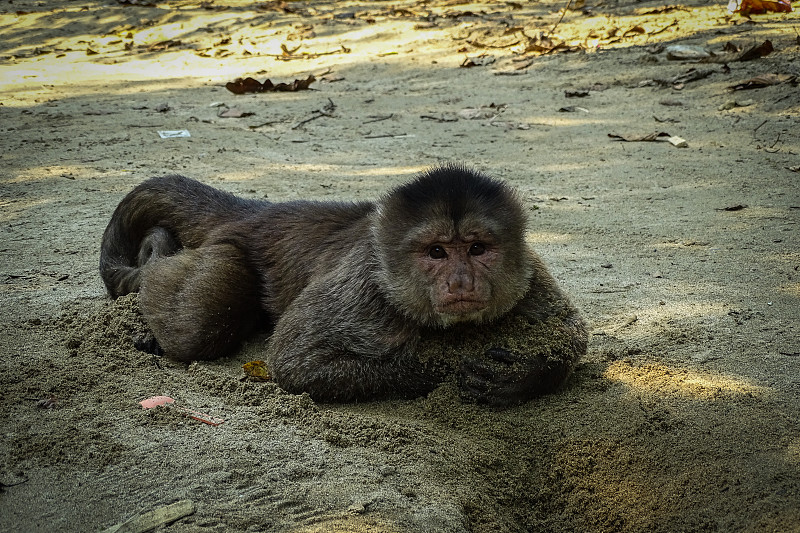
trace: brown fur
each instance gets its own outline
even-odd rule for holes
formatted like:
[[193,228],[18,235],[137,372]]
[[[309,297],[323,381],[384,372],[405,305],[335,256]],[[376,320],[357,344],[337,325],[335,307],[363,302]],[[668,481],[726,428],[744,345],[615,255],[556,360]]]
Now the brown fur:
[[[420,395],[434,388],[448,373],[457,372],[466,398],[500,405],[519,402],[557,388],[568,376],[577,358],[586,351],[586,325],[532,250],[523,242],[527,219],[513,189],[466,168],[453,165],[433,168],[375,202],[347,203],[294,202],[278,204],[242,199],[180,176],[153,178],[136,187],[118,206],[104,234],[100,262],[101,275],[112,298],[139,290],[142,312],[165,354],[183,361],[228,356],[256,327],[273,329],[265,358],[278,385],[293,393],[307,392],[317,400],[338,401]],[[516,343],[514,335],[528,335],[536,343]],[[480,344],[462,342],[469,336],[482,339]]]

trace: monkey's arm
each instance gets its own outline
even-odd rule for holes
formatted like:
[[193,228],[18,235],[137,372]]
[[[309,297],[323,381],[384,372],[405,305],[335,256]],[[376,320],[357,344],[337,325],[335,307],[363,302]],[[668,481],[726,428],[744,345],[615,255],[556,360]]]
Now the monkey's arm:
[[374,268],[370,267],[367,254],[351,253],[338,271],[314,278],[281,315],[270,339],[267,351],[268,366],[277,384],[289,392],[298,393],[306,392],[318,401],[347,401],[418,396],[432,390],[442,378],[425,368],[412,351],[418,335],[415,327],[397,315],[381,295],[371,277]]
[[484,341],[480,356],[467,356],[461,363],[462,389],[466,395],[477,401],[498,405],[504,405],[524,402],[536,396],[554,391],[569,377],[579,357],[586,353],[588,336],[585,322],[538,258],[534,256],[534,268],[528,292],[512,311],[496,323],[483,327],[491,330],[490,337]]

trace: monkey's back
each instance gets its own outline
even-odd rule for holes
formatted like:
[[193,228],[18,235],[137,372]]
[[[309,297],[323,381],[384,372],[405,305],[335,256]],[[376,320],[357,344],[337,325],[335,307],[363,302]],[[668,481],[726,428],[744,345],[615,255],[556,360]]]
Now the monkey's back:
[[267,295],[275,295],[275,305],[279,313],[307,283],[312,274],[332,267],[341,257],[342,250],[365,235],[369,230],[368,218],[375,205],[369,202],[353,203],[299,201],[274,204],[263,200],[244,199],[182,176],[174,175],[149,179],[132,190],[118,205],[104,233],[100,257],[100,272],[111,296],[115,297],[138,290],[139,270],[150,257],[142,251],[154,234],[166,235],[170,244],[163,256],[216,243],[231,243],[243,253],[268,286]]
[[322,276],[340,266],[355,244],[364,241],[370,232],[370,216],[376,206],[370,202],[349,203],[332,202],[295,201],[283,203],[263,203],[255,213],[226,227],[222,226],[217,234],[225,241],[234,235],[239,247],[248,250],[248,256],[255,270],[261,273],[264,289],[265,307],[280,315],[311,280]]

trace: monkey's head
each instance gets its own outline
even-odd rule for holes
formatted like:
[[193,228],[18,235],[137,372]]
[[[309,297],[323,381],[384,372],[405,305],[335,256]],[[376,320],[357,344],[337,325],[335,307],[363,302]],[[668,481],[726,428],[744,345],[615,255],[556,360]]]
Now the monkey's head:
[[381,282],[390,301],[411,319],[428,326],[446,326],[459,322],[487,322],[508,312],[525,294],[532,271],[531,253],[524,241],[526,218],[523,208],[514,190],[504,184],[465,167],[450,164],[433,168],[418,175],[416,179],[389,192],[378,204],[372,228],[377,245]]

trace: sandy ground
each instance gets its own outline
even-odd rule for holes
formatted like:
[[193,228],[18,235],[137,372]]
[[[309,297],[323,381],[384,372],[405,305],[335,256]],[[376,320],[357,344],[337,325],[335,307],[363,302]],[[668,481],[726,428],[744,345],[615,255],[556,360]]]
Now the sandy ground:
[[[800,15],[729,16],[721,3],[574,2],[548,40],[564,3],[352,2],[93,2],[6,0],[0,6],[0,361],[0,531],[98,531],[174,502],[189,500],[194,511],[167,528],[175,532],[296,531],[514,532],[519,531],[800,531],[800,98],[795,77],[800,74]],[[464,161],[520,188],[530,209],[530,240],[591,322],[590,351],[565,390],[516,408],[492,409],[463,403],[449,385],[415,401],[329,406],[283,392],[271,383],[245,380],[241,364],[258,358],[265,339],[255,338],[233,359],[185,366],[135,350],[133,339],[145,329],[134,298],[109,301],[96,270],[100,237],[114,207],[128,190],[148,176],[178,172],[245,196],[274,200],[374,198],[423,167],[442,161]],[[240,76],[286,82],[316,76],[308,91],[234,95],[224,85]],[[169,394],[183,406],[226,420],[221,426],[208,426],[167,407],[145,412],[136,402],[157,394]],[[703,63],[667,59],[667,44],[699,45],[715,53]],[[689,146],[613,139],[659,132],[683,138]],[[742,52],[769,39],[775,51],[753,61],[735,61]],[[784,82],[740,92],[728,88],[766,74]],[[186,129],[192,137],[162,139],[157,131]]]

